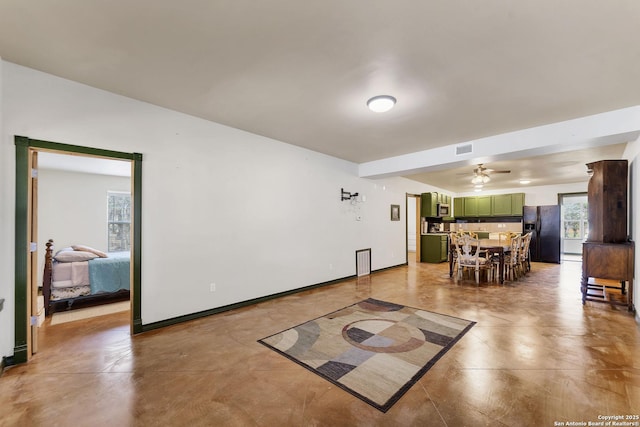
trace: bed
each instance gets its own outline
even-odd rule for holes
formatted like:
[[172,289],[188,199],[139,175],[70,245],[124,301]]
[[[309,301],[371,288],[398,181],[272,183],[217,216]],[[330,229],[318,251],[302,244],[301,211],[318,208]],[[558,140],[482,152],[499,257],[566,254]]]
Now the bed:
[[130,252],[106,253],[84,245],[77,245],[59,250],[54,254],[54,245],[51,238],[46,244],[42,292],[44,297],[45,315],[47,316],[56,312],[101,305],[130,299]]

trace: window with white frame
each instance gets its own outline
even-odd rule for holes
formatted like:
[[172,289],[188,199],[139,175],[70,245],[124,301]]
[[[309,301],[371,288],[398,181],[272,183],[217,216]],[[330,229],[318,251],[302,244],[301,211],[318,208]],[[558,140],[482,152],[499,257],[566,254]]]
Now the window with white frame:
[[131,195],[127,192],[116,192],[108,191],[108,252],[130,251],[131,215]]
[[562,196],[561,207],[562,205],[563,245],[563,253],[581,253],[582,242],[586,239],[589,230],[588,217],[588,202],[586,194],[568,194]]

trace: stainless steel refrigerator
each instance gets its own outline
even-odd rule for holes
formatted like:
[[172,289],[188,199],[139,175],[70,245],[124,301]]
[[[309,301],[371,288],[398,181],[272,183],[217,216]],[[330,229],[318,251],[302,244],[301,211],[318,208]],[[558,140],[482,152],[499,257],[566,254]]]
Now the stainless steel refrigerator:
[[523,233],[532,232],[532,237],[530,245],[530,257],[531,261],[537,262],[560,263],[561,230],[560,205],[545,205],[543,206],[524,206],[523,211]]

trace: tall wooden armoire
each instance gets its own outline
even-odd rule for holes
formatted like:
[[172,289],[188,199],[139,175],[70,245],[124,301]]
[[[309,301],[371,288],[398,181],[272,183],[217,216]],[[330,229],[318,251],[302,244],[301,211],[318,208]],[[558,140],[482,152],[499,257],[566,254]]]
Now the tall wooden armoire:
[[634,311],[633,300],[634,244],[629,240],[627,231],[628,217],[627,201],[628,173],[628,162],[624,160],[603,160],[586,165],[591,176],[588,185],[588,211],[589,231],[587,241],[583,244],[582,277],[581,288],[583,305],[587,300],[627,306],[629,311]]

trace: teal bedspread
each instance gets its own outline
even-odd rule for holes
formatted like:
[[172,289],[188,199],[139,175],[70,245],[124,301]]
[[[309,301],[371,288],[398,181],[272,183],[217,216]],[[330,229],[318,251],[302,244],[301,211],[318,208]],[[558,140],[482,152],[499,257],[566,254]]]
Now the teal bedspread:
[[89,277],[91,288],[91,294],[95,294],[105,292],[114,292],[123,289],[130,289],[130,252],[119,252],[117,253],[109,253],[107,258],[97,258],[89,261]]

